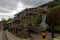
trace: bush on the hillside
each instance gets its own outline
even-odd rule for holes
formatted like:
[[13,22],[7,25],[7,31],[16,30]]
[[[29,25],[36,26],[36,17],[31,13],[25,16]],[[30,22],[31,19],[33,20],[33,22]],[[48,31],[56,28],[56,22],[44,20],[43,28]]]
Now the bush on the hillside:
[[51,23],[54,23],[54,25],[60,25],[60,6],[59,6],[49,9],[48,13],[47,11],[47,16],[46,20],[47,24],[51,25]]

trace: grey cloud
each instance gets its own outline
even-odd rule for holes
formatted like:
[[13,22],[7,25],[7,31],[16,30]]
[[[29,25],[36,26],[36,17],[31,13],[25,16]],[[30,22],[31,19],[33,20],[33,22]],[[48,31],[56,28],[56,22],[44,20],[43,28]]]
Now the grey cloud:
[[[0,0],[0,7],[1,7],[6,9],[0,9],[0,12],[6,12],[4,13],[9,12],[9,10],[14,10],[16,8],[17,4],[17,2],[19,2],[20,1],[24,6],[29,7],[33,7],[41,5],[49,1],[50,0]],[[7,8],[8,10],[6,10]]]
[[8,10],[7,8],[0,7],[0,13],[4,12],[2,13],[7,13],[12,10]]
[[6,8],[10,9],[14,9],[16,7],[17,1],[18,0],[0,0],[0,6]]
[[4,12],[2,13],[8,13],[10,11],[0,10],[0,13]]
[[0,15],[0,21],[2,18],[6,19],[11,18],[13,17],[10,15]]
[[[6,9],[0,9],[0,12],[8,12],[10,10],[14,10],[16,6],[17,2],[17,0],[0,0],[0,7],[4,8]],[[7,9],[9,10],[6,10]]]
[[9,15],[0,15],[0,17],[3,17],[7,18],[8,16],[8,18],[13,16]]
[[42,5],[52,0],[20,0],[21,3],[27,6],[32,6],[33,7],[37,6]]

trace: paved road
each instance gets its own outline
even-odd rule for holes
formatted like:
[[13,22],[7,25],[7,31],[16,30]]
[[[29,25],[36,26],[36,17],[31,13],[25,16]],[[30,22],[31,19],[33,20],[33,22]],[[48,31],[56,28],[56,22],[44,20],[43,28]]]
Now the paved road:
[[[9,40],[32,40],[30,38],[26,39],[21,38],[23,39],[17,37],[10,33],[11,32],[6,31],[6,32],[8,39]],[[42,40],[42,38],[41,34],[37,35],[38,34],[30,34],[33,36],[33,40]],[[46,31],[47,35],[47,37],[46,35],[47,40],[51,39],[50,40],[52,39],[51,33],[47,32]]]
[[2,32],[0,30],[0,40],[2,40]]
[[11,33],[7,31],[6,32],[6,33],[8,40],[31,40],[28,38],[29,39],[24,39],[16,37],[16,36]]
[[7,36],[4,30],[2,30],[2,39],[4,40],[8,40]]
[[[37,35],[36,34],[34,35],[33,33],[32,35],[34,38],[34,40],[42,40],[42,35],[41,34]],[[48,40],[52,40],[52,38],[51,33],[47,32],[46,33],[46,39]]]
[[0,30],[0,40],[8,40],[6,34],[3,30]]
[[[0,40],[32,40],[29,38],[27,39],[19,38],[15,36],[11,33],[7,31],[3,32],[5,31],[0,31]],[[38,34],[30,34],[33,36],[33,40],[42,40],[42,38],[41,34],[37,35]],[[51,33],[47,32],[46,31],[47,35],[47,37],[46,35],[47,40],[51,39]],[[5,35],[5,33],[6,33],[6,34]]]

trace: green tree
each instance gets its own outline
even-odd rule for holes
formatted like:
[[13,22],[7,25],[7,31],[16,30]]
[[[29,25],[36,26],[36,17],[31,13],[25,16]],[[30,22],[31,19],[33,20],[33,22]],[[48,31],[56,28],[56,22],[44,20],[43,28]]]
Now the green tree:
[[60,24],[60,6],[55,6],[57,7],[50,8],[48,12],[47,11],[47,16],[46,20],[47,24],[51,26],[52,22],[54,25],[55,27],[56,25],[55,29],[56,27],[56,30],[58,25],[59,28]]
[[7,26],[7,22],[3,17],[2,21],[3,25],[3,29],[5,30]]
[[6,21],[8,22],[13,20],[13,18],[10,18]]
[[9,28],[8,22],[13,20],[11,19],[13,18],[10,18],[7,20],[3,18],[2,20],[3,24],[3,29],[5,30]]
[[60,5],[60,0],[54,0],[52,1],[48,3],[47,2],[48,8],[50,8]]

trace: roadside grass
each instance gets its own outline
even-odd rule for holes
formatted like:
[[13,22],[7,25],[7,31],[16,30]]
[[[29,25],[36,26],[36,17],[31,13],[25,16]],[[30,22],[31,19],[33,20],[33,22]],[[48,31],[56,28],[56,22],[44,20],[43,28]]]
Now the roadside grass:
[[56,26],[55,25],[54,30],[60,31],[60,26]]
[[[54,30],[59,31],[60,31],[60,26],[54,26]],[[48,30],[52,30],[52,27],[50,26],[46,29]]]

